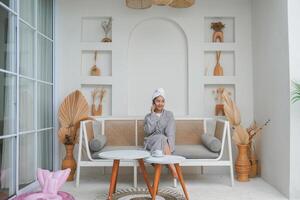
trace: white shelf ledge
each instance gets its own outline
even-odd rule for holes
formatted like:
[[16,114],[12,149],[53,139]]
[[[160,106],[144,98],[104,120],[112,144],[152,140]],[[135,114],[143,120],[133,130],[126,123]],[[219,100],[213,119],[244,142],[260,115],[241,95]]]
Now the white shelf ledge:
[[226,85],[229,84],[236,84],[237,82],[237,78],[234,76],[204,76],[204,84],[207,85],[211,85],[226,84]]
[[97,50],[108,51],[112,51],[112,42],[107,43],[99,42],[82,42],[81,45],[81,50],[88,50],[92,51]]
[[235,51],[237,47],[237,44],[235,43],[202,43],[201,45],[204,51],[215,51],[219,50],[228,51]]
[[81,85],[112,85],[112,76],[82,76],[81,79]]

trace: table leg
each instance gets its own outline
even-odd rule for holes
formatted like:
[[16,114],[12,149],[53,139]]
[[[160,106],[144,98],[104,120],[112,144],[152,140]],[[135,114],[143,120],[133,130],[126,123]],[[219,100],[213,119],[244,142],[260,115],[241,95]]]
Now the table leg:
[[143,176],[145,182],[152,197],[153,194],[152,187],[149,181],[148,176],[148,175],[145,168],[144,161],[143,159],[140,159],[138,160],[141,172]]
[[114,186],[113,193],[115,193],[116,189],[117,182],[119,169],[119,161],[120,163],[119,159],[118,162],[116,172],[116,176]]
[[186,199],[187,200],[189,200],[189,196],[186,188],[186,185],[185,185],[182,173],[181,168],[178,163],[176,164],[175,165],[176,171],[178,175],[178,178],[179,180],[185,195]]
[[157,193],[158,191],[158,187],[160,179],[162,165],[160,164],[155,164],[155,171],[154,176],[153,189],[152,200],[155,200],[156,198]]
[[119,167],[120,160],[114,160],[113,163],[112,173],[110,183],[110,185],[108,199],[111,200],[112,198],[112,194],[115,192],[116,188],[117,179]]

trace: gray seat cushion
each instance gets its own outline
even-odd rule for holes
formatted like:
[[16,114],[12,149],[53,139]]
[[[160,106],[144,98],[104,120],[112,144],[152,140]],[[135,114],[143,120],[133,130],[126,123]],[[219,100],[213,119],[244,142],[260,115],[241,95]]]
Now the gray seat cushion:
[[104,148],[97,152],[92,153],[92,158],[95,159],[102,159],[99,157],[99,153],[107,151],[116,150],[142,150],[144,149],[143,146],[105,146]]
[[220,153],[216,153],[209,150],[204,146],[202,145],[176,145],[174,155],[177,155],[182,156],[188,159],[214,159],[218,157]]

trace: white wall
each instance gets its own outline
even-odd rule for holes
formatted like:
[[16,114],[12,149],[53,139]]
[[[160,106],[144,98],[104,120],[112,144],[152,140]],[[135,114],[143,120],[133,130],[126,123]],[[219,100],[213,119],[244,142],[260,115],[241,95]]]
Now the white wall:
[[[290,185],[290,199],[300,199],[300,173],[299,169],[300,165],[300,148],[299,144],[300,138],[300,102],[293,104],[291,104],[291,116],[290,121],[291,119],[290,125],[291,129],[290,140],[290,178],[291,176]],[[288,12],[289,34],[289,47],[290,69],[290,79],[300,82],[300,36],[300,13],[299,15],[300,1],[298,0],[288,0]]]
[[[188,76],[180,76],[180,82],[185,84],[180,90],[179,95],[183,98],[177,98],[176,93],[178,88],[167,85],[169,96],[167,104],[177,115],[186,115],[205,117],[205,109],[209,106],[213,110],[213,106],[204,104],[208,98],[213,98],[204,94],[212,95],[211,91],[204,88],[212,89],[211,85],[206,86],[205,84],[215,84],[219,85],[228,84],[235,89],[234,95],[242,114],[243,123],[248,126],[253,119],[253,99],[251,29],[251,7],[250,0],[200,0],[192,7],[188,9],[178,9],[156,6],[146,10],[136,10],[127,8],[124,4],[124,0],[56,0],[56,47],[57,85],[57,105],[61,103],[64,97],[72,91],[81,87],[81,51],[84,46],[81,42],[81,23],[82,17],[91,17],[112,16],[113,20],[112,43],[112,77],[111,81],[112,85],[112,107],[111,111],[112,115],[118,116],[143,113],[149,109],[150,101],[143,100],[146,106],[132,109],[128,101],[133,99],[132,95],[137,93],[136,100],[143,99],[146,93],[138,93],[145,88],[138,85],[131,89],[132,80],[136,79],[128,65],[133,59],[128,52],[130,35],[139,23],[154,18],[163,20],[156,23],[161,23],[166,20],[171,21],[178,30],[182,29],[182,35],[186,35],[187,49],[178,50],[174,53],[187,53],[186,57],[174,56],[173,63],[185,63],[184,58],[188,64],[181,69]],[[205,60],[204,53],[219,50],[235,51],[235,77],[204,77]],[[204,29],[206,17],[217,17],[234,17],[234,36],[235,42],[224,44],[208,44],[205,40],[205,32],[211,32]],[[154,36],[162,29],[148,29],[147,35]],[[152,95],[151,85],[147,85],[147,98]],[[178,108],[179,103],[183,103],[182,110]],[[174,78],[165,80],[176,83]],[[185,47],[183,42],[176,47]],[[157,59],[162,61],[164,53]],[[154,24],[148,26],[160,28]],[[225,22],[229,28],[230,23]],[[153,89],[158,86],[153,84]],[[160,45],[156,43],[157,49]],[[134,94],[133,89],[137,91]]]
[[252,0],[252,20],[253,60],[254,72],[253,76],[254,84],[254,117],[258,122],[262,122],[270,117],[271,123],[263,132],[259,142],[259,156],[261,160],[262,170],[262,176],[266,181],[274,186],[285,195],[289,195],[290,160],[289,156],[290,150],[290,127],[289,78],[289,66],[287,18],[287,1],[277,0]]
[[162,18],[152,18],[141,22],[131,31],[128,49],[128,74],[130,74],[130,78],[128,78],[128,114],[142,116],[150,110],[152,93],[155,88],[163,87],[166,92],[166,109],[172,110],[175,115],[188,115],[188,49],[187,38],[184,31],[176,22]]

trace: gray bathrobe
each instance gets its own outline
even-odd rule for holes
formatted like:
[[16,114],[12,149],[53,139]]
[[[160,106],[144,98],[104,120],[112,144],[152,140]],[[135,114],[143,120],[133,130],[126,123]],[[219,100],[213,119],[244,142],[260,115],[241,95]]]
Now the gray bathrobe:
[[174,117],[172,112],[171,111],[163,110],[160,116],[158,116],[154,113],[150,113],[145,116],[144,124],[144,128],[145,136],[146,136],[144,144],[144,148],[152,152],[155,150],[162,150],[164,153],[164,148],[166,144],[169,144],[171,152],[174,152],[175,148],[175,135],[176,129]]

